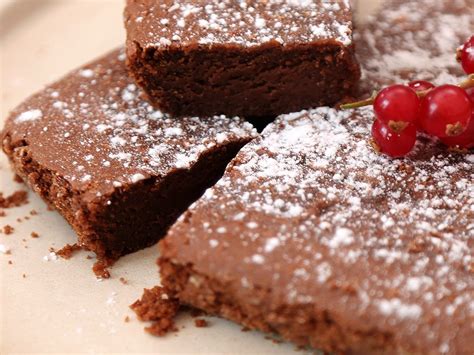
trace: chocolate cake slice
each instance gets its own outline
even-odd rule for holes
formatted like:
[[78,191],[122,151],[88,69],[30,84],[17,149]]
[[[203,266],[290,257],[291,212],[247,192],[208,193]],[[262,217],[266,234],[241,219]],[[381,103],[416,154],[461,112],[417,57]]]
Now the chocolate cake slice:
[[254,117],[271,116],[315,106],[334,104],[349,93],[359,78],[359,68],[354,57],[352,38],[352,14],[349,0],[270,0],[266,1],[206,0],[128,0],[125,12],[125,24],[127,32],[127,52],[129,68],[136,81],[146,92],[150,101],[164,111],[177,115],[199,115],[222,114]]
[[[474,152],[463,154],[453,153],[437,142],[422,136],[415,150],[405,159],[393,160],[375,152],[370,144],[370,129],[374,116],[372,107],[344,113],[326,107],[281,116],[264,130],[263,135],[244,147],[226,170],[224,177],[183,215],[160,243],[161,256],[159,261],[162,285],[183,303],[238,322],[250,328],[276,333],[293,342],[336,353],[375,354],[470,354],[474,346]],[[383,6],[381,14],[362,30],[360,48],[365,77],[378,84],[379,75],[391,81],[402,82],[407,72],[424,68],[418,79],[433,79],[437,82],[456,82],[460,80],[461,71],[455,68],[455,49],[462,41],[457,37],[467,37],[474,24],[474,1],[392,1]],[[406,51],[421,51],[421,47],[428,57],[419,56],[402,64],[398,59]],[[451,60],[432,62],[440,43]],[[434,33],[437,41],[427,46],[425,40]],[[385,63],[373,68],[378,59]],[[370,53],[379,53],[373,59]]]
[[117,50],[73,72],[27,100],[12,112],[1,135],[3,149],[10,159],[14,171],[46,201],[64,216],[77,233],[79,244],[103,257],[114,258],[155,243],[182,212],[221,176],[227,164],[240,148],[256,134],[252,126],[241,119],[221,116],[204,118],[188,117],[177,119],[155,110],[141,98],[141,92],[128,76],[123,51]]

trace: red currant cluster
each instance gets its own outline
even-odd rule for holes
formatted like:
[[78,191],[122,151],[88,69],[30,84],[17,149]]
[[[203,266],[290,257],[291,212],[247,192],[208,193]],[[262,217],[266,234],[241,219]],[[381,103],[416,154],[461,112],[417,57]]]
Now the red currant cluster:
[[414,81],[406,85],[394,85],[386,88],[379,92],[375,98],[343,106],[343,108],[353,108],[373,104],[376,117],[372,127],[372,134],[374,145],[379,151],[392,157],[401,157],[407,155],[413,148],[416,142],[418,131],[438,138],[447,146],[461,149],[469,149],[474,147],[474,74],[474,35],[464,45],[460,51],[459,56],[463,69],[469,75],[469,79],[457,86],[453,85],[444,85],[436,87],[428,81]]

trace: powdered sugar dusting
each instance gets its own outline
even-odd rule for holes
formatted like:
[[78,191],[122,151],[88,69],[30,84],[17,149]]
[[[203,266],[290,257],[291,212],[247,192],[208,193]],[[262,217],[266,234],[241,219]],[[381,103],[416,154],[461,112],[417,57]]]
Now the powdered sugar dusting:
[[94,75],[94,71],[90,69],[84,69],[79,71],[79,75],[81,75],[83,77],[88,78],[92,78]]
[[[30,145],[34,146],[35,155],[42,159],[42,163],[52,167],[74,186],[102,188],[112,192],[115,188],[131,183],[136,183],[148,177],[163,177],[175,169],[191,169],[202,155],[217,146],[240,141],[245,142],[257,133],[252,126],[241,119],[222,116],[203,118],[194,117],[174,118],[154,109],[148,102],[141,98],[141,91],[131,80],[121,59],[122,51],[115,51],[106,58],[79,70],[35,96],[17,109],[14,121],[10,128],[13,135],[17,131],[20,138],[27,137]],[[99,82],[93,73],[101,73]]]
[[403,304],[399,299],[395,298],[393,299],[376,301],[381,313],[388,316],[392,315],[396,315],[400,318],[417,318],[421,316],[422,310],[420,306],[416,304]]
[[38,120],[39,119],[42,117],[42,111],[38,109],[34,109],[20,113],[15,120],[15,122],[20,123]]
[[[396,1],[396,6],[390,6],[377,20],[373,22],[373,26],[357,33],[357,40],[369,45],[361,45],[367,52],[362,56],[361,60],[364,64],[363,76],[367,77],[369,83],[379,83],[383,85],[402,82],[415,79],[422,80],[430,80],[437,84],[455,83],[449,73],[459,71],[459,64],[454,60],[457,47],[467,39],[466,33],[474,28],[474,19],[472,15],[474,5],[471,0],[458,0],[450,2],[450,6],[461,11],[455,14],[445,10],[446,3],[441,1],[423,1],[423,3],[412,1],[401,3]],[[390,30],[390,36],[383,37],[379,34]],[[423,7],[423,11],[419,10]]]
[[[232,232],[233,247],[228,249],[229,254],[239,250],[244,265],[257,265],[268,272],[265,277],[278,280],[280,270],[273,268],[284,260],[285,265],[295,271],[292,279],[279,286],[287,291],[288,302],[320,302],[324,289],[316,289],[314,281],[330,288],[342,284],[353,285],[358,302],[352,298],[331,300],[333,306],[349,308],[356,314],[370,312],[395,324],[410,322],[411,329],[430,331],[425,321],[438,312],[457,312],[473,318],[474,312],[469,303],[474,293],[474,282],[468,280],[473,261],[474,219],[474,169],[468,155],[451,154],[436,142],[424,137],[420,146],[405,160],[392,160],[375,152],[368,141],[373,114],[371,107],[354,112],[341,112],[328,108],[319,108],[281,117],[263,131],[263,136],[244,147],[222,179],[191,208],[192,215],[209,225],[208,232],[223,227]],[[191,222],[191,229],[180,223],[171,230],[170,236],[186,234],[190,239],[212,238],[225,245],[228,239],[220,239],[217,234],[205,232]],[[450,294],[462,297],[455,305],[446,301]],[[251,228],[254,223],[265,227]],[[353,277],[364,279],[354,283]],[[225,250],[220,258],[226,258]]]
[[[176,2],[164,1],[155,5],[145,6],[130,5],[127,11],[130,15],[128,21],[129,27],[136,28],[137,36],[141,36],[142,46],[167,46],[195,41],[205,45],[229,43],[245,46],[255,46],[272,41],[282,44],[301,43],[332,39],[346,46],[350,45],[352,41],[352,27],[349,1],[335,0],[331,1],[323,0],[271,0],[265,1],[243,0],[236,1],[232,0],[191,1],[181,0]],[[136,21],[140,17],[140,26],[136,27]]]

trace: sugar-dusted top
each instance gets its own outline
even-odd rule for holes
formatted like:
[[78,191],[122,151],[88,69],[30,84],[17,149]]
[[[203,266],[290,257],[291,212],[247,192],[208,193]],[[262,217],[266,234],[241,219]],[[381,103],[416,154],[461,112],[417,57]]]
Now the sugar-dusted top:
[[284,45],[301,44],[319,41],[336,41],[347,47],[352,43],[352,20],[350,0],[172,0],[128,0],[125,15],[128,41],[136,42],[143,48],[194,45],[208,45],[231,44],[247,47],[256,46],[272,41],[276,41]]
[[457,76],[461,73],[460,66],[455,59],[457,47],[464,43],[474,30],[474,0],[458,0],[454,1],[434,0],[408,1],[388,0],[383,11],[370,21],[368,25],[361,28],[355,34],[358,45],[358,51],[360,62],[364,64],[362,73],[366,88],[369,92],[382,86],[395,83],[402,83],[412,80],[427,80],[432,81],[436,84],[457,83]]
[[319,309],[326,309],[343,318],[345,323],[358,329],[374,328],[392,332],[409,347],[414,345],[411,334],[418,333],[418,342],[427,348],[465,350],[473,347],[474,315],[474,154],[459,155],[451,154],[434,142],[425,139],[406,160],[391,160],[374,152],[369,143],[370,126],[373,114],[370,108],[356,113],[340,113],[328,107],[281,117],[263,133],[263,137],[247,145],[237,156],[223,178],[190,209],[190,213],[170,230],[164,255],[185,264],[190,263],[200,272],[220,280],[232,280],[240,286],[243,293],[255,287],[272,290],[272,299],[279,304],[317,304]]
[[124,61],[125,57],[123,51],[117,50],[74,72],[30,98],[12,112],[3,131],[2,138],[10,137],[12,146],[27,146],[29,153],[39,164],[63,177],[75,188],[86,191],[90,198],[109,193],[115,189],[151,177],[161,179],[174,170],[191,168],[201,155],[226,143],[249,139],[256,134],[252,126],[241,119],[221,116],[205,118],[190,117],[184,118],[172,118],[156,110],[142,98],[140,91],[128,76]]

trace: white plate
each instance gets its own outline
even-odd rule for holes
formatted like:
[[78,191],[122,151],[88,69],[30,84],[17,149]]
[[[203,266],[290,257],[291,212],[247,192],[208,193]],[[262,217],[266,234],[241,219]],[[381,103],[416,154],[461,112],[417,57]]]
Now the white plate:
[[[94,261],[85,258],[90,253],[80,252],[69,260],[44,261],[50,247],[58,249],[66,244],[75,242],[74,232],[57,213],[48,211],[42,201],[30,192],[30,203],[23,207],[6,210],[7,217],[0,217],[0,228],[8,223],[16,229],[12,235],[0,234],[0,243],[12,250],[10,255],[0,254],[0,353],[83,353],[87,352],[104,353],[123,352],[146,353],[231,353],[288,354],[296,350],[293,344],[275,344],[259,332],[242,332],[240,326],[218,318],[209,318],[210,328],[196,328],[191,318],[185,315],[178,318],[178,325],[185,328],[164,338],[152,337],[143,331],[144,324],[138,321],[128,306],[141,295],[143,287],[151,287],[159,283],[155,260],[157,256],[156,246],[124,257],[111,270],[112,278],[99,283],[90,269]],[[1,90],[1,121],[5,118],[9,110],[35,91],[69,71],[89,61],[124,42],[124,33],[122,23],[123,0],[0,0]],[[25,187],[12,181],[12,175],[4,155],[0,154],[0,190],[6,194]],[[364,14],[376,4],[376,0],[359,0],[359,6]],[[33,208],[40,213],[20,223],[17,219],[28,215]],[[38,240],[29,236],[34,231],[41,235]],[[119,277],[127,279],[128,285],[121,284]],[[130,322],[124,322],[126,316],[130,316]]]

